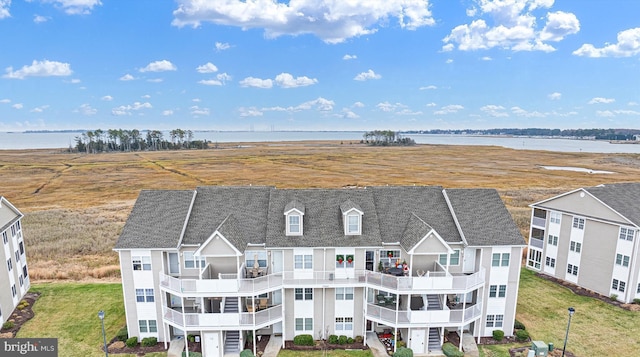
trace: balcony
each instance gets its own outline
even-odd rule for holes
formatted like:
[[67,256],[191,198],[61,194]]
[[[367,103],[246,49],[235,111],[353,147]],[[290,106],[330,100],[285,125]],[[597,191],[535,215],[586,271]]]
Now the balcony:
[[283,272],[283,284],[287,287],[308,286],[336,286],[345,285],[352,286],[361,284],[364,285],[366,281],[366,270],[342,269],[338,269],[333,271],[311,271],[307,272],[303,271],[287,271]]
[[187,279],[177,278],[161,273],[159,275],[161,289],[180,295],[188,295],[193,296],[199,294],[205,295],[213,293],[220,295],[238,294],[255,295],[282,287],[282,274],[272,274],[256,278],[242,279],[238,279],[236,274],[219,274],[218,279]]
[[253,313],[183,313],[180,311],[167,307],[163,307],[163,320],[184,330],[201,329],[229,330],[248,329],[258,329],[282,321],[282,305],[278,305]]
[[392,327],[422,327],[433,324],[456,326],[461,325],[465,325],[481,317],[481,305],[478,304],[467,307],[463,311],[461,303],[457,309],[444,306],[440,309],[436,310],[397,310],[369,303],[366,309],[366,318],[370,320],[379,322]]
[[544,247],[544,242],[543,240],[532,237],[531,237],[529,241],[530,246],[541,249],[545,248]]
[[376,288],[382,288],[386,290],[402,292],[421,291],[451,292],[458,291],[469,291],[478,288],[484,284],[485,271],[483,267],[480,271],[473,274],[467,275],[462,274],[458,275],[453,275],[446,271],[437,271],[427,272],[422,276],[398,277],[386,274],[376,272],[366,271],[366,282],[368,286]]

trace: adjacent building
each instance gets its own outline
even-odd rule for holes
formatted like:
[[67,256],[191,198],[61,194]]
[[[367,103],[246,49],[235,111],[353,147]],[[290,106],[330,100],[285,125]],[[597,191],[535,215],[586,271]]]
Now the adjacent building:
[[141,192],[114,249],[119,253],[129,336],[154,337],[165,342],[188,335],[198,336],[205,356],[237,355],[248,337],[262,335],[281,335],[285,341],[299,334],[310,334],[316,339],[324,339],[331,335],[364,336],[369,332],[387,332],[395,342],[401,339],[419,356],[440,352],[446,330],[469,333],[475,337],[490,336],[496,328],[512,336],[517,298],[521,255],[526,244],[496,191],[491,189],[449,189],[416,186],[412,187],[375,187],[340,189],[279,189],[272,187],[202,187],[186,191],[145,190]]
[[631,302],[640,297],[638,232],[640,223],[640,183],[617,183],[577,189],[530,205],[532,212],[527,264],[528,268],[543,273],[626,303]]
[[7,321],[15,308],[29,289],[30,285],[25,250],[24,238],[22,231],[21,221],[23,214],[17,209],[4,197],[0,195],[0,234],[2,237],[2,264],[0,264],[0,322],[3,323]]

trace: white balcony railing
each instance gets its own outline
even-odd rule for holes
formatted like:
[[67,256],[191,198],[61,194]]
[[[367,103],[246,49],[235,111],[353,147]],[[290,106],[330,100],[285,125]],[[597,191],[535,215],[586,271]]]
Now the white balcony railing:
[[481,316],[481,305],[477,304],[464,309],[449,309],[446,305],[443,309],[435,310],[396,310],[373,304],[367,304],[366,317],[372,320],[379,321],[387,325],[401,327],[423,326],[426,324],[449,324],[453,325],[470,323]]
[[160,272],[160,287],[173,292],[182,294],[201,293],[249,293],[253,294],[282,286],[282,275],[278,274],[273,274],[261,277],[250,279],[239,279],[235,278],[221,279],[190,279],[176,278]]
[[165,321],[178,326],[183,329],[198,329],[213,328],[217,329],[260,328],[278,322],[282,320],[282,305],[278,305],[253,313],[184,313],[167,307],[163,307],[163,317]]
[[532,220],[532,225],[536,225],[535,226],[544,228],[546,224],[546,218],[536,217],[534,216]]

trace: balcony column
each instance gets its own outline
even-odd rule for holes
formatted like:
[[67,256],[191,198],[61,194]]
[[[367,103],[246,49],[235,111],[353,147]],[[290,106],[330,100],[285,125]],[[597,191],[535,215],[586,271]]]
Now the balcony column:
[[[397,350],[397,337],[398,329],[396,326],[394,329],[395,334],[394,332],[394,354]],[[397,313],[396,311],[396,315],[397,317]],[[397,318],[395,319],[397,320]],[[397,321],[396,322],[397,325]]]
[[[462,351],[462,347],[463,335],[463,324],[462,326],[461,324],[459,332],[460,330],[459,337],[460,337],[459,342],[459,351],[463,352]],[[464,317],[464,312],[463,315]],[[464,321],[464,318],[463,319]]]
[[254,316],[254,327],[252,336],[253,336],[252,340],[253,350],[253,355],[256,356],[257,350],[257,339],[255,325],[255,314]]

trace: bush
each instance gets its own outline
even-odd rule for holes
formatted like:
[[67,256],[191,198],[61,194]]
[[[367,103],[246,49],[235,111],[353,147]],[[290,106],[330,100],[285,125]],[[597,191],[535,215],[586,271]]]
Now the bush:
[[363,336],[359,335],[355,337],[355,342],[358,343],[363,343],[364,340]]
[[449,342],[447,342],[443,344],[442,349],[445,356],[450,357],[464,357],[464,352],[459,351],[458,347]]
[[618,299],[618,295],[616,294],[612,294],[611,293],[610,298],[612,301],[616,301]]
[[516,336],[517,341],[522,342],[524,342],[528,340],[530,336],[528,332],[525,330],[517,330],[515,334]]
[[397,347],[399,348],[404,347],[406,347],[406,343],[403,341],[398,341],[397,343]]
[[135,336],[128,338],[125,343],[127,347],[135,347],[138,343],[138,338]]
[[294,345],[303,346],[314,346],[315,342],[312,335],[308,334],[301,334],[303,335],[298,335],[294,337],[293,341]]
[[504,331],[500,330],[494,330],[493,332],[493,336],[494,340],[498,341],[502,341],[504,337]]
[[340,337],[339,335],[338,342],[341,346],[342,345],[346,344],[348,339],[347,336],[343,335],[342,335]]
[[116,335],[116,338],[117,340],[125,342],[128,338],[128,332],[126,324],[125,326],[118,331]]
[[524,324],[516,319],[514,322],[514,329],[519,330],[526,330],[526,328]]
[[640,304],[640,298],[635,298],[634,300],[633,298],[633,303],[636,304]]
[[240,357],[256,357],[253,354],[252,350],[248,349],[244,349],[240,354]]
[[347,343],[349,344],[353,344],[355,342],[354,338],[348,337],[347,339]]
[[2,329],[12,329],[14,326],[14,322],[12,321],[8,321],[6,322],[2,325]]
[[[189,355],[189,357],[202,357],[202,354],[199,352],[191,352],[190,350]],[[186,357],[186,353],[184,350],[182,353],[182,357]]]
[[141,344],[144,347],[149,347],[157,345],[157,338],[155,337],[147,337],[142,339]]
[[411,349],[404,347],[399,347],[393,355],[393,357],[413,357],[413,352]]
[[328,341],[329,344],[338,344],[338,336],[336,335],[330,335]]

